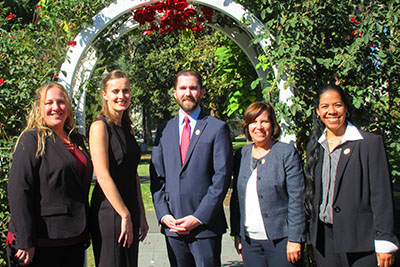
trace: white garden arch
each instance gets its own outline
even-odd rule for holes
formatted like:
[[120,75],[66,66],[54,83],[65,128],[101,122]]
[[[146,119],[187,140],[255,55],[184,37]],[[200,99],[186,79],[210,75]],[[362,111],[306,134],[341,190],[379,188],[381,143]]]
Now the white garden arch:
[[[95,67],[99,56],[93,45],[96,40],[105,28],[115,23],[121,18],[135,9],[157,2],[157,0],[117,0],[99,12],[93,19],[93,24],[86,27],[75,38],[76,45],[68,50],[67,55],[67,59],[62,65],[59,77],[59,82],[64,85],[69,92],[71,97],[76,101],[75,110],[77,127],[81,134],[85,134],[85,81],[90,78]],[[260,43],[260,46],[255,45],[251,45],[251,40],[263,32],[264,26],[259,20],[242,6],[236,3],[232,0],[187,0],[188,3],[211,7],[220,15],[227,16],[236,23],[229,25],[219,25],[218,23],[206,24],[224,33],[238,44],[248,57],[252,63],[259,77],[265,80],[266,74],[263,70],[255,68],[258,63],[258,56],[261,49],[268,49],[268,39]],[[119,29],[117,34],[113,38],[118,39],[124,34],[140,26],[131,16]],[[277,83],[280,90],[280,101],[284,102],[290,105],[288,98],[293,95],[291,87],[284,88],[285,80],[283,78]],[[287,125],[285,121],[281,121],[281,125],[284,133],[280,139],[289,143],[294,140],[294,136],[285,134],[285,129],[287,129]]]

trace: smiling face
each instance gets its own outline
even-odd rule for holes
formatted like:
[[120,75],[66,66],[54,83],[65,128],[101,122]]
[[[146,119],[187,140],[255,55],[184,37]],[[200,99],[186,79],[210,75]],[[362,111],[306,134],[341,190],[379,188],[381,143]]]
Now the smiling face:
[[317,113],[322,121],[325,125],[328,131],[329,131],[337,136],[344,134],[346,127],[346,116],[347,108],[339,93],[333,90],[329,90],[324,92],[324,93],[320,95],[319,104],[317,108]]
[[122,113],[129,108],[131,98],[131,94],[129,80],[125,78],[118,78],[116,79],[112,79],[106,82],[104,90],[103,89],[102,94],[104,99],[107,103],[108,109],[111,115],[113,114]]
[[198,82],[197,77],[190,75],[182,75],[177,78],[176,87],[173,93],[176,100],[182,111],[187,115],[191,114],[199,105],[200,101],[204,94],[204,90],[200,88],[200,86]]
[[68,109],[66,97],[67,97],[61,89],[56,87],[50,87],[46,92],[43,104],[41,106],[41,114],[45,125],[56,131],[63,130],[64,125],[67,118],[69,110]]
[[255,120],[248,125],[248,127],[249,133],[253,142],[258,146],[262,147],[267,145],[272,141],[273,129],[272,123],[269,119],[269,116],[266,110],[259,115],[259,116],[255,118]]

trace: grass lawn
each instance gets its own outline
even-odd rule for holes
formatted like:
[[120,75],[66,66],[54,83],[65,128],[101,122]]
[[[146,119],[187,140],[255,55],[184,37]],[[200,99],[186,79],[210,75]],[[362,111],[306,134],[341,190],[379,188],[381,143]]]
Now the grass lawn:
[[149,162],[147,161],[141,161],[139,164],[138,168],[138,172],[139,176],[149,176]]
[[[152,198],[150,190],[150,185],[147,178],[149,177],[149,167],[151,156],[151,151],[152,147],[148,147],[148,151],[146,152],[142,152],[141,160],[139,164],[138,169],[139,176],[144,177],[146,179],[142,179],[141,186],[143,200],[146,212],[147,211],[153,211],[154,207],[152,202]],[[234,141],[233,144],[233,149],[236,150],[241,147],[247,144],[247,142],[242,138],[238,140],[240,141]],[[91,198],[92,191],[94,187],[94,183],[92,183],[89,198]]]
[[233,149],[234,151],[246,145],[247,143],[247,141],[245,140],[242,141],[242,140],[238,141],[235,141],[231,144],[233,144]]

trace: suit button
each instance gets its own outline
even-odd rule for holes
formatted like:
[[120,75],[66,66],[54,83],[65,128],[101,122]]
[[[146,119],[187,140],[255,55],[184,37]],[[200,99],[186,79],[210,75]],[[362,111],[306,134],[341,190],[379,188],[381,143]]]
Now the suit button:
[[334,211],[337,213],[339,213],[341,210],[341,208],[339,207],[334,207]]
[[257,180],[260,180],[262,178],[259,176],[258,175]]
[[264,213],[263,216],[264,218],[268,218],[268,214],[266,213]]
[[261,195],[259,195],[259,199],[263,199],[263,196]]

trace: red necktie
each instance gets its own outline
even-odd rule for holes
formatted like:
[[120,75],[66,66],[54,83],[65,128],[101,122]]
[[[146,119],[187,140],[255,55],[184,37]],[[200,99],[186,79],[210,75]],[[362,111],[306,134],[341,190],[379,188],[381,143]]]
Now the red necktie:
[[190,141],[190,130],[189,119],[186,115],[186,117],[184,117],[185,124],[182,131],[181,142],[180,150],[181,156],[181,160],[183,166],[185,159],[189,145]]

